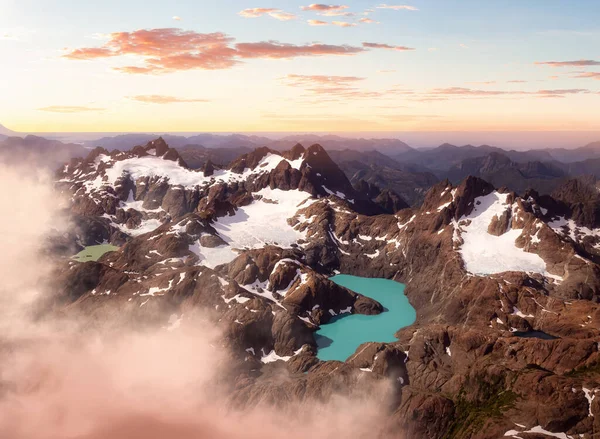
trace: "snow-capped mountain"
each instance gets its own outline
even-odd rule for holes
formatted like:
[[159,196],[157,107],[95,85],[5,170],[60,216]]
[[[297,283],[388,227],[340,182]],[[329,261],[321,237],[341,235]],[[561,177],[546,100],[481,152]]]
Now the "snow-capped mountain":
[[[303,397],[318,395],[334,386],[352,386],[355,381],[394,377],[398,404],[392,418],[404,422],[403,427],[413,437],[477,437],[526,436],[552,421],[552,430],[568,437],[595,431],[600,415],[597,398],[600,327],[600,229],[595,229],[584,203],[570,203],[532,192],[520,196],[471,176],[455,187],[445,180],[428,191],[422,207],[387,213],[366,194],[356,190],[321,146],[295,147],[282,153],[262,147],[241,157],[222,169],[208,162],[203,170],[190,170],[177,152],[160,139],[127,151],[93,150],[85,160],[73,160],[59,172],[57,186],[71,198],[71,213],[80,231],[63,239],[66,247],[108,242],[121,247],[92,263],[65,262],[57,294],[73,308],[101,314],[116,313],[127,321],[157,321],[169,328],[183,323],[198,308],[214,313],[214,324],[224,328],[224,342],[232,351],[248,384],[235,390],[233,398],[248,403],[279,391],[282,399],[298,397],[295,389],[302,388]],[[394,279],[406,283],[406,294],[417,311],[417,323],[399,331],[397,343],[367,343],[345,362],[322,362],[316,358],[315,328],[341,313],[377,314],[384,310],[379,303],[337,285],[327,278],[335,272]],[[285,364],[295,384],[281,387],[266,365],[276,361]],[[476,407],[485,407],[495,416],[486,416],[486,429],[474,431],[468,417]],[[265,375],[258,380],[255,370]]]

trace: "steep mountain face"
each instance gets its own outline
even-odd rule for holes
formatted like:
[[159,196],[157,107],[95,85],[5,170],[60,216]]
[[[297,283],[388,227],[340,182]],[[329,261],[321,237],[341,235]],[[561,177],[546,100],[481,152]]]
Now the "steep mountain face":
[[[94,262],[80,263],[68,260],[57,270],[52,309],[61,312],[83,311],[92,320],[117,315],[125,321],[168,326],[183,325],[197,310],[210,310],[211,321],[223,330],[223,344],[230,348],[236,372],[230,396],[233,406],[251,406],[266,399],[282,406],[293,400],[326,399],[336,391],[349,392],[359,384],[390,380],[393,394],[387,428],[410,437],[457,438],[533,437],[546,431],[558,437],[592,437],[600,428],[600,232],[578,206],[594,201],[591,190],[574,182],[555,194],[556,198],[531,191],[520,197],[473,176],[455,186],[444,180],[428,191],[421,206],[383,215],[371,199],[379,189],[363,181],[354,186],[319,144],[305,149],[300,144],[283,153],[262,147],[233,161],[228,168],[211,167],[195,172],[162,138],[127,152],[95,150],[84,160],[74,160],[60,171],[58,186],[73,199],[71,209],[76,218],[86,218],[73,240],[105,240],[122,247]],[[406,283],[406,294],[417,311],[417,323],[398,332],[397,343],[364,343],[346,362],[320,361],[316,356],[315,328],[341,313],[379,314],[381,304],[334,284],[327,277],[337,271],[355,275],[390,278]],[[290,373],[282,383],[281,370],[270,368],[273,361]]]
[[597,180],[592,177],[582,178],[569,180],[555,190],[552,195],[554,199],[562,202],[567,205],[573,219],[576,223],[589,229],[593,229],[600,226],[600,197]]
[[3,140],[0,139],[0,162],[11,165],[21,164],[24,163],[34,166],[47,168],[54,171],[65,162],[75,157],[83,157],[90,152],[80,145],[74,144],[67,144],[54,140],[50,140],[40,137],[29,135],[23,138],[19,137],[8,137]]

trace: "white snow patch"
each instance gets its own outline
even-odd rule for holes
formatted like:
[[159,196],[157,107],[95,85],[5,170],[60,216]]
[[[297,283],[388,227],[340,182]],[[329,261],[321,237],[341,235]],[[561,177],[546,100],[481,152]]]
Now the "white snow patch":
[[365,256],[371,259],[373,259],[379,256],[380,252],[378,249],[374,252],[376,253],[370,254],[365,254]]
[[547,274],[545,261],[539,255],[526,252],[522,249],[516,247],[515,240],[522,234],[522,230],[516,229],[510,229],[500,236],[495,236],[488,233],[488,227],[495,216],[499,216],[512,207],[506,203],[508,195],[493,192],[488,195],[476,198],[474,208],[471,214],[465,216],[460,220],[471,220],[470,224],[462,228],[461,235],[464,242],[459,251],[463,258],[467,271],[473,274],[486,275],[511,271],[521,271]]
[[281,360],[286,362],[294,356],[298,354],[303,350],[302,346],[301,348],[294,352],[295,353],[291,356],[279,356],[273,349],[269,354],[265,354],[264,350],[260,349],[263,355],[261,359],[261,362],[265,364]]

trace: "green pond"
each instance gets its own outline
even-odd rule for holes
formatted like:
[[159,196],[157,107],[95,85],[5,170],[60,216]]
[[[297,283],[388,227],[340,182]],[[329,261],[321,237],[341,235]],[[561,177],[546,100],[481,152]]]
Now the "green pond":
[[115,251],[120,248],[109,244],[102,244],[100,245],[87,246],[83,250],[73,257],[74,260],[81,262],[93,261],[97,261],[101,256],[108,252]]
[[384,308],[384,312],[378,315],[343,314],[333,317],[329,323],[322,325],[315,335],[318,348],[317,357],[322,360],[336,360],[343,361],[353,354],[360,344],[367,342],[390,342],[397,341],[394,335],[398,330],[414,323],[416,319],[416,312],[404,294],[405,285],[388,279],[366,278],[347,275],[336,275],[330,279],[338,284],[363,295],[377,300]]

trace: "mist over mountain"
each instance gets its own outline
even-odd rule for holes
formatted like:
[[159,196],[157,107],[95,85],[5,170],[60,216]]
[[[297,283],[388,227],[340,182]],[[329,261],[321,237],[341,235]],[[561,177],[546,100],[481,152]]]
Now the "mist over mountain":
[[89,153],[89,150],[78,144],[66,144],[59,141],[46,139],[42,137],[28,135],[23,138],[19,137],[8,137],[0,138],[0,162],[11,165],[26,163],[30,165],[43,167],[50,170],[54,170],[68,161],[73,158],[85,156]]
[[1,124],[0,125],[0,139],[3,138],[11,136],[15,136],[19,134],[7,128]]

